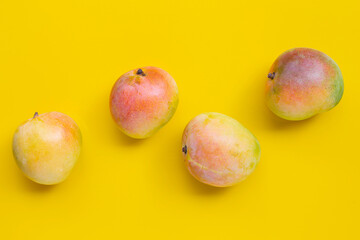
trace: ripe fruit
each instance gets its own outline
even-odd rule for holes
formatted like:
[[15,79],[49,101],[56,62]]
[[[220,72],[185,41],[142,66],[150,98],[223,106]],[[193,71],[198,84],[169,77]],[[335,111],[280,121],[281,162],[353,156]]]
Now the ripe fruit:
[[167,72],[159,68],[153,67],[143,67],[127,72],[119,78],[113,87],[110,97],[110,110],[114,120],[122,132],[131,137],[140,139],[149,137],[166,124],[171,118],[175,112],[178,104],[178,89],[175,81]]
[[13,137],[13,153],[17,164],[24,174],[33,181],[41,184],[50,185],[59,183],[65,180],[70,173],[80,154],[81,144],[81,133],[79,128],[75,122],[68,116],[62,113],[56,112],[50,112],[39,115],[35,113],[34,117],[28,120],[18,127]]
[[327,111],[336,106],[342,98],[344,87],[342,74],[337,64],[327,55],[317,50],[306,48],[294,48],[283,53],[277,58],[270,69],[266,86],[266,103],[270,110],[280,117],[289,120],[301,120],[309,118],[319,113]]
[[185,128],[182,139],[182,150],[186,165],[190,173],[198,180],[206,184],[219,187],[224,187],[233,185],[244,180],[247,176],[253,172],[260,159],[260,146],[254,135],[234,119],[225,115],[218,113],[203,113],[192,119]]

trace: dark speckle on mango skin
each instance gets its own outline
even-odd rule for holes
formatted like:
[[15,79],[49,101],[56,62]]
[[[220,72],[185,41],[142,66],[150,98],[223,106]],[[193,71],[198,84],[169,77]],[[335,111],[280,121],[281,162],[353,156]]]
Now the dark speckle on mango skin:
[[186,156],[187,152],[187,146],[186,145],[182,148],[182,151]]
[[139,68],[136,73],[137,75],[146,76],[146,75],[141,68]]
[[268,78],[272,80],[275,78],[276,73],[274,72],[268,74]]

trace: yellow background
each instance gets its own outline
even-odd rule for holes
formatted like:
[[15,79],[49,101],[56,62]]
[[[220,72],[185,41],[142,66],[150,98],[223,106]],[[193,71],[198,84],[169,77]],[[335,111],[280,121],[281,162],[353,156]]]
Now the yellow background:
[[[0,2],[0,79],[1,83],[0,152],[0,239],[359,239],[360,193],[359,123],[360,93],[360,1],[227,1],[192,0],[180,1],[159,0],[147,1],[4,1]],[[260,163],[254,173],[243,183],[227,189],[212,188],[197,182],[185,169],[181,154],[181,134],[187,122],[196,115],[208,111],[220,112],[235,118],[254,133],[260,141],[262,152]],[[345,87],[343,99],[335,109],[306,121],[289,123],[276,117],[264,105],[264,86],[270,65],[279,54],[292,47],[311,47],[325,52],[337,62],[343,72]],[[24,177],[13,160],[11,144],[13,133],[18,125],[36,112],[60,111],[69,114],[79,125],[83,134],[83,150],[79,162],[66,182],[53,187],[37,185]],[[110,116],[108,102],[111,87],[119,76],[132,69],[148,65],[161,67],[170,73],[177,82],[180,94],[180,104],[172,120],[154,136],[146,140],[132,140],[118,131]]]

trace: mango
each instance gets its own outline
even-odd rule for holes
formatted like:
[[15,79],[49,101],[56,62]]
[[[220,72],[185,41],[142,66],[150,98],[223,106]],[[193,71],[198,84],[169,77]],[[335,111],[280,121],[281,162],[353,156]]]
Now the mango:
[[178,96],[178,89],[175,81],[168,72],[156,67],[142,67],[128,72],[123,75],[117,80],[112,89],[110,96],[110,109],[113,119],[121,131],[127,135],[133,138],[141,139],[150,137],[167,123],[173,116],[177,108],[179,99]]
[[329,56],[317,50],[306,48],[294,48],[285,52],[278,57],[270,68],[265,90],[266,102],[269,109],[278,116],[284,119],[291,120],[302,120],[307,119],[315,115],[329,110],[336,106],[340,101],[342,97],[344,89],[343,77],[339,67]]
[[187,125],[183,133],[182,142],[182,154],[184,158],[186,167],[192,176],[201,182],[216,187],[224,187],[231,186],[244,180],[253,172],[260,159],[260,146],[258,141],[253,134],[233,118],[219,113],[210,112],[201,114],[192,119]]
[[72,170],[80,155],[82,139],[80,130],[75,121],[65,114],[57,112],[50,112],[39,115],[37,112],[34,117],[28,120],[19,126],[15,132],[13,138],[13,155],[18,166],[25,175],[31,180],[40,184],[49,185],[57,184],[65,180]]

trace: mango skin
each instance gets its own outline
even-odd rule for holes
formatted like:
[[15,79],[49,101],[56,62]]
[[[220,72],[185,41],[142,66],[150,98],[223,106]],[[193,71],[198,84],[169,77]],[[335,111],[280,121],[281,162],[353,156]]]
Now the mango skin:
[[201,114],[192,119],[185,128],[182,139],[182,154],[184,158],[186,166],[192,176],[201,182],[216,187],[224,187],[231,186],[244,180],[253,172],[260,159],[260,146],[258,141],[253,134],[234,119],[223,114],[210,112]]
[[[121,131],[132,138],[142,139],[150,137],[167,123],[173,116],[177,108],[179,99],[178,96],[178,89],[175,81],[168,72],[156,67],[142,67],[128,72],[121,76],[113,86],[110,96],[110,109],[113,119]],[[143,74],[137,74],[140,68]]]
[[283,119],[292,120],[301,120],[309,118],[315,115],[329,110],[336,106],[340,101],[342,97],[344,89],[343,77],[339,67],[329,56],[317,50],[306,48],[295,48],[287,51],[280,55],[275,61],[269,70],[269,74],[275,74],[274,79],[268,78],[266,82],[266,88],[265,93],[267,105],[272,112]]
[[57,184],[65,180],[68,176],[79,157],[81,149],[82,139],[80,130],[75,121],[65,114],[57,112],[50,112],[36,116],[28,120],[17,128],[13,137],[13,155],[18,166],[29,179],[40,184],[49,185]]

